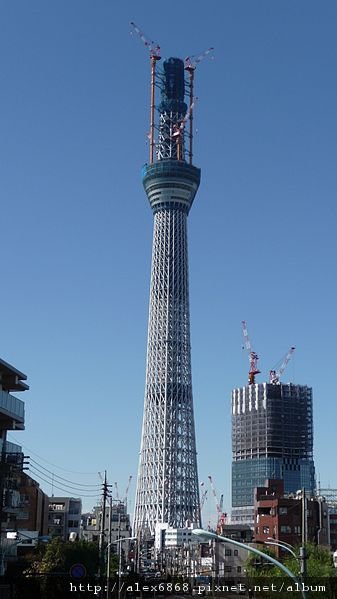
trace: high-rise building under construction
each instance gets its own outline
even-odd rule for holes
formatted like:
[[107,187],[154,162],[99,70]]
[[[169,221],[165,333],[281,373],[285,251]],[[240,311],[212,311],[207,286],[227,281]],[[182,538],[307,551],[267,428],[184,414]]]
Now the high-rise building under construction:
[[315,475],[313,457],[313,434],[312,389],[306,385],[276,383],[255,383],[232,390],[232,521],[252,523],[254,514],[254,488],[263,486],[266,479],[283,479],[285,493],[292,493],[304,488],[310,494],[314,494],[315,482]]
[[[159,58],[159,47],[150,47],[152,70],[150,139],[150,160],[143,170],[143,184],[154,215],[154,225],[151,278],[144,410],[133,531],[136,535],[147,531],[153,536],[157,524],[164,523],[176,528],[186,526],[186,521],[200,525],[200,514],[191,371],[187,233],[187,218],[200,182],[200,170],[192,165],[192,133],[191,120],[193,105],[193,68],[190,64],[190,86],[185,89],[186,64],[178,58],[170,58],[164,61],[162,71],[157,81],[155,74],[156,62]],[[155,85],[160,87],[159,115],[155,125],[155,107],[154,103]],[[189,135],[185,130],[185,125],[190,127]]]

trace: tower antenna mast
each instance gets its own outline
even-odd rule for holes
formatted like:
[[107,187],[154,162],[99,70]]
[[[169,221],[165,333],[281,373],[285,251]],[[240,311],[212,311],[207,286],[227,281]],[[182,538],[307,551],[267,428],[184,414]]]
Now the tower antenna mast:
[[185,62],[185,69],[189,75],[189,118],[190,123],[189,156],[189,163],[192,164],[193,158],[193,115],[194,93],[194,74],[197,64],[199,63],[215,49],[211,47],[204,52],[197,56],[190,56],[186,57]]
[[134,22],[130,22],[131,25],[134,31],[138,34],[144,45],[148,48],[150,57],[151,65],[151,91],[150,114],[150,132],[149,136],[150,142],[150,156],[149,161],[151,165],[153,163],[154,149],[155,144],[154,137],[154,124],[155,102],[155,93],[156,71],[156,65],[157,61],[161,59],[160,52],[160,46],[156,43],[147,39],[147,38],[144,34]]

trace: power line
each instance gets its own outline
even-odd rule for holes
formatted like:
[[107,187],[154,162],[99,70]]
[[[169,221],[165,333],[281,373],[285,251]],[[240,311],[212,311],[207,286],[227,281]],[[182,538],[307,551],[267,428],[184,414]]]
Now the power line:
[[94,489],[100,489],[100,485],[91,485],[83,483],[78,483],[67,479],[56,474],[43,466],[38,462],[32,458],[29,460],[47,472],[51,474],[52,474],[52,476],[69,483],[74,483],[74,486],[82,487],[90,487]]
[[[67,495],[68,496],[70,492],[69,489],[66,489],[60,486],[54,484],[53,481],[46,479],[37,472],[36,473],[33,469],[32,471],[33,475],[45,483],[46,483],[52,487],[52,489],[55,488],[61,491]],[[76,491],[80,497],[86,497],[94,499],[98,499],[98,495],[96,493],[95,495],[83,494],[82,492],[78,492]]]
[[[69,488],[71,491],[75,491],[84,497],[90,497],[94,498],[98,497],[99,493],[99,490],[97,490],[97,493],[89,494],[83,493],[83,489],[77,489],[79,488],[68,486],[70,485],[63,484],[63,487],[56,485],[55,482],[51,476],[49,479],[44,478],[44,476],[49,476],[34,466],[31,465],[29,468],[33,473],[37,475],[40,479],[49,484],[52,486],[54,486],[60,490],[67,491],[65,492],[69,493]],[[57,484],[60,481],[56,481]],[[59,483],[60,486],[63,483]],[[67,489],[64,488],[66,487]]]
[[19,440],[14,437],[12,437],[13,441],[19,445],[26,449],[31,453],[36,456],[43,461],[50,465],[51,465],[60,470],[74,474],[85,475],[90,476],[94,475],[97,476],[97,472],[82,472],[66,469],[55,464],[47,460],[35,452],[26,445],[25,445]]

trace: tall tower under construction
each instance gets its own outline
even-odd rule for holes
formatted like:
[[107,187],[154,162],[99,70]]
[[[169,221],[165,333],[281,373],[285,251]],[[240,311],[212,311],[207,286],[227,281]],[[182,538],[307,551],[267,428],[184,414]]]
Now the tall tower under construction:
[[274,383],[254,383],[232,390],[232,521],[243,523],[252,524],[254,519],[254,488],[263,486],[266,479],[283,479],[285,493],[293,493],[303,488],[310,494],[314,494],[315,482],[315,474],[313,456],[313,432],[312,389],[305,385]]
[[[192,69],[186,73],[186,65],[180,58],[169,58],[163,62],[163,68],[157,79],[155,74],[156,62],[159,58],[159,50],[157,46],[150,54],[152,67],[150,139],[150,162],[143,167],[143,183],[154,217],[146,373],[144,410],[134,520],[134,535],[148,531],[153,536],[157,523],[165,523],[175,528],[185,527],[187,521],[200,525],[200,515],[191,369],[187,229],[187,218],[200,183],[200,169],[192,165],[192,129],[191,124],[193,105]],[[156,121],[154,100],[155,86],[161,88]],[[184,80],[190,74],[190,84]],[[189,134],[185,130],[185,125],[189,126]]]

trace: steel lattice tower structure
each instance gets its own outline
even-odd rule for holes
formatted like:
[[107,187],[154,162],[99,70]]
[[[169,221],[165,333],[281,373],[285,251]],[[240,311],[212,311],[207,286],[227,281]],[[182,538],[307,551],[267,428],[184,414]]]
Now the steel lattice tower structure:
[[[177,58],[171,58],[163,62],[163,71],[159,79],[161,92],[157,130],[158,142],[151,140],[150,161],[143,169],[143,184],[154,215],[154,225],[149,314],[146,378],[143,422],[134,521],[134,534],[142,534],[145,530],[154,535],[156,523],[166,523],[175,528],[184,527],[187,520],[201,526],[192,389],[190,340],[187,228],[187,218],[200,182],[200,170],[191,164],[191,153],[184,148],[185,124],[191,115],[193,100],[191,96],[189,110],[185,100],[185,74],[183,61]],[[152,76],[157,57],[152,57]],[[151,122],[151,132],[156,129]],[[153,160],[154,146],[157,154]],[[154,95],[154,77],[152,91]]]

